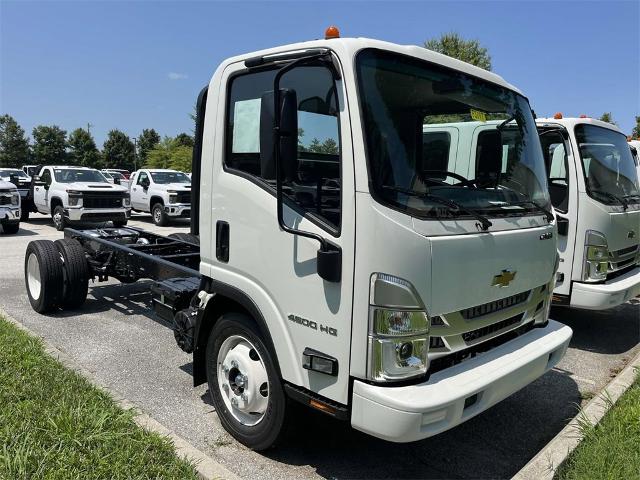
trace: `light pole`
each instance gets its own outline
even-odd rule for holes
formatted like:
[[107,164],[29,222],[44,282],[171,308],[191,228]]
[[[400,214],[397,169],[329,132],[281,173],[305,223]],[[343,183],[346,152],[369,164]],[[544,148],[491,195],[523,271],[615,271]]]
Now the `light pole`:
[[137,169],[137,138],[135,137],[133,137],[134,147],[134,171],[138,170]]

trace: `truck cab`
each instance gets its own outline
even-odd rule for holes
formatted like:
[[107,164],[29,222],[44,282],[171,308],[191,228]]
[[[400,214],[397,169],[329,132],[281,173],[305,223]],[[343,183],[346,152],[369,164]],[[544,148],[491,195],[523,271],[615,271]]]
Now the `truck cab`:
[[628,141],[636,167],[637,172],[638,174],[639,179],[640,177],[640,140],[632,140]]
[[104,176],[97,170],[86,167],[64,166],[43,166],[33,178],[31,195],[34,207],[37,212],[50,215],[57,230],[61,231],[71,222],[93,223],[111,221],[117,226],[125,226],[130,215],[130,203],[129,194],[126,188],[110,184]]
[[612,308],[640,294],[640,195],[636,165],[624,134],[614,125],[591,118],[563,118],[559,113],[553,118],[541,118],[536,121],[546,165],[551,200],[558,219],[558,245],[561,258],[553,300],[559,304],[579,308],[598,310]]
[[191,179],[184,173],[169,169],[142,169],[133,173],[128,180],[132,207],[135,211],[150,212],[155,225],[166,226],[171,218],[189,218],[191,211]]
[[[0,179],[0,225],[4,234],[14,234],[18,232],[21,218],[21,197],[15,184],[11,182]],[[0,170],[0,175],[2,174],[2,170]]]

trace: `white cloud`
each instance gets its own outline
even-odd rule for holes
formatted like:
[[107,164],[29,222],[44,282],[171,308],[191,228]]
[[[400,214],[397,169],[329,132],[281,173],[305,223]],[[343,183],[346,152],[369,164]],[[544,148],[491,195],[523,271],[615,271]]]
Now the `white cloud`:
[[184,73],[171,72],[168,74],[168,78],[171,80],[180,80],[187,79],[188,77],[188,75]]

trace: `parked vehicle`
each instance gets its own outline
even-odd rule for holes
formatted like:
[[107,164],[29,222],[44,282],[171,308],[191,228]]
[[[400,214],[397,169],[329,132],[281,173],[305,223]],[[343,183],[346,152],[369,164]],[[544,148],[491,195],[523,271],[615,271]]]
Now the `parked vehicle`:
[[130,177],[130,171],[125,169],[107,169],[105,170],[111,173],[116,172],[121,174],[124,178],[128,180]]
[[640,193],[636,167],[624,134],[614,125],[590,118],[563,118],[560,113],[553,118],[543,118],[536,120],[547,168],[550,195],[558,220],[558,240],[561,259],[554,295],[554,302],[574,307],[599,310],[614,307],[640,294]]
[[32,207],[29,195],[29,190],[31,182],[31,178],[21,169],[7,168],[0,168],[0,180],[14,184],[16,186],[21,197],[21,221],[26,221],[29,217],[29,213]]
[[112,221],[115,226],[125,226],[130,215],[130,200],[128,191],[124,187],[109,184],[106,178],[97,170],[85,167],[65,166],[44,166],[39,170],[39,174],[33,177],[31,195],[35,211],[45,214],[51,214],[56,230],[62,230],[71,222],[82,222],[91,223]]
[[[19,230],[20,220],[21,216],[20,209],[21,205],[20,198],[20,194],[14,183],[0,179],[0,225],[4,234],[16,234]],[[2,171],[0,171],[1,176]]]
[[24,165],[23,167],[22,165],[22,170],[30,177],[32,177],[37,173],[38,165]]
[[[132,228],[65,229],[65,240],[30,242],[25,257],[25,275],[30,304],[39,313],[83,304],[89,279],[130,281],[153,278],[154,310],[173,323],[178,346],[193,354],[194,385],[208,382],[211,399],[223,426],[239,441],[258,451],[274,444],[291,416],[288,401],[298,401],[325,414],[348,421],[357,430],[394,442],[410,442],[438,434],[482,412],[553,368],[563,356],[573,331],[548,318],[558,260],[555,221],[545,213],[550,207],[542,152],[529,102],[517,89],[493,73],[425,49],[365,39],[339,39],[331,27],[326,39],[283,46],[224,60],[198,98],[194,153],[190,234],[163,236]],[[510,120],[519,137],[509,173],[501,175],[503,139],[494,133],[483,140],[482,164],[472,176],[443,169],[422,146],[423,123],[468,116]]]
[[191,180],[184,173],[168,169],[142,169],[133,173],[129,180],[129,185],[132,207],[135,211],[150,212],[155,225],[166,226],[171,218],[189,218],[191,211]]
[[640,179],[640,140],[631,140],[627,143],[629,143],[631,149],[639,179]]

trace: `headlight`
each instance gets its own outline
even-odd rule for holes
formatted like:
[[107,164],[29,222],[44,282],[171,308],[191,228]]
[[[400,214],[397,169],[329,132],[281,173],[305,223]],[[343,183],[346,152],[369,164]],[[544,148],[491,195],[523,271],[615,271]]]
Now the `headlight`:
[[177,203],[177,197],[178,199],[177,193],[179,192],[172,190],[168,190],[167,192],[169,195],[169,203]]
[[602,233],[591,230],[586,231],[584,258],[583,280],[588,282],[601,281],[606,279],[608,267],[608,259],[609,255],[606,238]]
[[16,192],[12,192],[11,201],[11,205],[16,206],[20,205],[20,196],[19,192],[15,191]]
[[69,196],[68,199],[68,205],[71,207],[81,206],[82,197],[80,196]]
[[380,382],[405,380],[426,374],[428,363],[427,357],[429,341],[428,335],[430,320],[415,288],[405,280],[385,274],[374,274],[371,281],[370,304],[369,356],[368,375],[371,380]]
[[123,206],[128,207],[130,206],[130,193],[129,195],[128,193],[123,196]]

